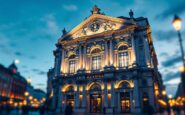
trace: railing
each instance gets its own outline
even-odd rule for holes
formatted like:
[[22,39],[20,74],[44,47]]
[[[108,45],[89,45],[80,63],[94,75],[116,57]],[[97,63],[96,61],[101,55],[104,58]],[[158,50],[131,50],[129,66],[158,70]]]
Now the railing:
[[70,77],[81,74],[89,74],[87,73],[91,74],[95,74],[102,73],[109,71],[117,71],[121,70],[119,71],[126,70],[124,71],[129,70],[130,70],[138,68],[147,69],[151,69],[154,67],[147,65],[148,66],[143,66],[129,65],[130,66],[120,67],[108,66],[103,69],[97,70],[78,70],[78,72],[72,73],[61,73],[61,76],[66,77]]

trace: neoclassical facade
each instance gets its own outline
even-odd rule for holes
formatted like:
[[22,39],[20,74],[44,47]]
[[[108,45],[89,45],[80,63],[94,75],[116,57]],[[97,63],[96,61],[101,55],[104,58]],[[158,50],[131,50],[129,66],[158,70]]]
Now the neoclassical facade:
[[56,45],[56,49],[54,52],[55,59],[54,74],[52,81],[52,108],[61,111],[65,110],[66,105],[71,104],[75,112],[87,112],[98,113],[104,110],[108,113],[117,112],[137,113],[142,111],[146,106],[151,105],[156,111],[159,105],[157,102],[161,94],[161,90],[163,89],[162,80],[157,68],[157,59],[151,35],[150,26],[147,18],[141,17],[135,19],[132,11],[129,12],[130,17],[113,17],[102,14],[97,6],[94,6],[89,17],[69,32],[63,30],[63,34]]

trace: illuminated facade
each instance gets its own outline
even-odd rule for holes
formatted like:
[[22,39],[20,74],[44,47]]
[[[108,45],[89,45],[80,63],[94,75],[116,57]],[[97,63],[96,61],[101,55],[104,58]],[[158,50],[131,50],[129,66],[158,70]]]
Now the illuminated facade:
[[7,68],[0,64],[0,106],[8,104],[12,105],[11,104],[13,103],[8,103],[10,100],[16,102],[20,102],[24,100],[25,98],[24,94],[26,90],[27,84],[27,83],[26,79],[22,76],[20,74],[17,70],[17,68],[15,64],[16,63],[13,63]]
[[157,60],[152,41],[150,27],[147,18],[142,17],[134,18],[132,10],[129,13],[130,17],[117,17],[117,18],[108,16],[101,13],[98,7],[94,6],[92,12],[91,16],[86,19],[80,24],[69,32],[64,31],[56,46],[57,48],[54,52],[55,59],[54,72],[54,76],[52,81],[53,91],[52,108],[63,112],[67,104],[72,104],[75,112],[95,112],[93,113],[103,112],[104,107],[107,113],[118,112],[127,112],[134,113],[141,112],[145,106],[150,105],[157,111],[158,106],[157,99],[160,97],[162,88],[162,81],[157,68]]

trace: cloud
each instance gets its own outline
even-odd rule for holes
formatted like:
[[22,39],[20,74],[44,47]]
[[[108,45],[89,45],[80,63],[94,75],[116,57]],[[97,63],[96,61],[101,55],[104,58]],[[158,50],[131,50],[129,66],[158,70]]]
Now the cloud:
[[38,31],[42,34],[43,34],[47,36],[47,38],[52,38],[59,37],[58,34],[59,32],[60,34],[60,29],[57,23],[53,14],[49,14],[45,15],[42,19],[41,17],[41,21],[43,21],[45,25],[46,26],[42,28]]
[[170,72],[165,75],[164,76],[164,82],[168,82],[173,79],[179,78],[180,77],[180,73],[178,72]]
[[172,66],[181,61],[181,56],[174,56],[169,59],[163,62],[162,61],[162,65],[165,67],[169,67]]
[[177,38],[177,33],[173,30],[156,30],[158,31],[153,31],[154,38],[157,40],[164,41],[171,41],[175,39],[173,38]]
[[42,71],[40,71],[36,74],[42,75],[46,75],[46,72]]
[[63,5],[63,9],[67,10],[68,11],[77,11],[78,9],[79,8],[75,5],[71,4],[69,5]]
[[169,7],[165,10],[159,14],[158,15],[157,14],[155,18],[158,19],[165,19],[169,17],[171,17],[175,14],[181,14],[185,12],[185,6],[184,8],[185,1],[183,0],[184,1],[180,2],[176,5],[173,4],[173,5]]
[[11,49],[8,45],[10,42],[8,36],[4,35],[6,34],[0,33],[0,52],[6,54],[6,55],[10,55],[13,54],[12,47]]
[[22,68],[27,68],[27,65],[22,65]]
[[39,86],[45,86],[45,84],[43,83],[39,83],[35,85]]
[[170,86],[177,86],[181,81],[180,77],[176,78],[174,78],[169,80],[164,83],[165,85]]
[[159,56],[164,57],[168,57],[170,55],[168,53],[164,52],[163,52],[159,54]]
[[36,59],[36,57],[34,56],[29,56],[29,58],[33,60],[34,59]]
[[33,72],[37,72],[41,70],[37,69],[33,68],[35,69],[32,69]]
[[17,56],[21,56],[24,55],[20,52],[15,52],[15,55]]
[[46,72],[39,69],[34,68],[33,70],[32,68],[32,71],[39,75],[46,75]]

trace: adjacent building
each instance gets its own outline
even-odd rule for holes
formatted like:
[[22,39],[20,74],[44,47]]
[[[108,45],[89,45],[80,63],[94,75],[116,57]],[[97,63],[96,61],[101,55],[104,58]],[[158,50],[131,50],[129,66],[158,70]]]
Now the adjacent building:
[[19,74],[19,73],[15,64],[16,63],[13,63],[7,68],[2,65],[0,65],[0,105],[7,104],[7,101],[8,103],[10,99],[11,100],[15,102],[20,102],[24,100],[25,98],[24,94],[26,90],[27,82],[25,78]]
[[147,18],[143,17],[135,18],[132,11],[129,12],[129,17],[120,16],[118,17],[113,17],[103,14],[97,6],[94,6],[89,17],[69,32],[64,29],[63,34],[59,39],[54,52],[55,62],[52,78],[50,81],[52,84],[52,108],[60,111],[64,111],[67,105],[72,105],[75,112],[83,112],[100,113],[105,109],[107,113],[111,113],[114,111],[118,113],[122,112],[125,113],[138,113],[150,105],[156,110],[157,110],[160,105],[157,101],[161,98],[163,87],[161,76],[158,71],[157,64],[157,58],[152,39],[150,26]]

